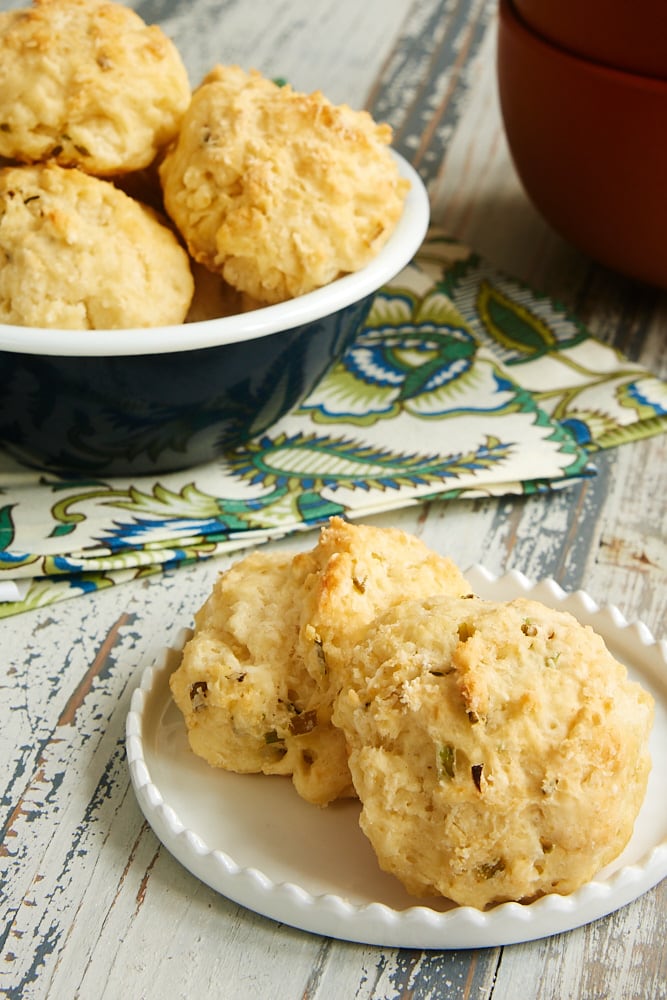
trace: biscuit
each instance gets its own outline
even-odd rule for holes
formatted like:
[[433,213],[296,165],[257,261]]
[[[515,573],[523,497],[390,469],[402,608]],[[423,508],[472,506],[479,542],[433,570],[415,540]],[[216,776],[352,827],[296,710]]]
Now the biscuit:
[[385,243],[400,216],[409,184],[400,175],[388,148],[392,133],[388,125],[376,124],[367,112],[331,104],[320,92],[305,95],[239,68],[216,66],[194,93],[178,138],[159,167],[166,209],[182,234],[194,259],[223,276],[228,284],[261,303],[273,303],[298,296],[366,265]]
[[186,319],[187,323],[206,321],[222,317],[238,315],[255,310],[259,305],[247,296],[230,287],[222,278],[195,261],[191,260],[191,269],[195,287],[193,299]]
[[28,163],[52,159],[64,166],[77,166],[91,174],[105,176],[143,169],[177,133],[190,99],[190,88],[185,67],[173,43],[158,26],[147,26],[135,12],[124,5],[103,0],[35,0],[31,8],[0,13],[0,155]]
[[336,797],[353,794],[343,734],[330,725],[330,707],[323,714],[319,691],[296,652],[301,581],[291,555],[258,552],[249,555],[220,576],[208,600],[195,617],[194,636],[185,646],[181,664],[169,680],[173,697],[185,720],[191,749],[211,765],[238,772],[291,775],[298,794],[312,803],[324,805]]
[[376,620],[357,649],[349,685],[337,700],[333,720],[344,730],[350,746],[350,770],[362,805],[361,826],[373,845],[382,868],[398,877],[412,895],[445,895],[460,904],[482,909],[502,901],[529,901],[546,893],[570,894],[619,854],[629,839],[645,793],[650,764],[648,742],[654,702],[611,655],[600,637],[569,615],[522,598],[503,605],[477,599],[447,600],[436,598],[403,604]]
[[397,530],[350,524],[333,517],[311,551],[294,555],[259,553],[246,557],[219,578],[205,606],[196,614],[194,636],[185,648],[182,663],[170,682],[174,699],[185,718],[191,749],[213,765],[235,771],[290,774],[301,797],[320,805],[353,793],[344,734],[331,723],[334,696],[343,684],[349,641],[355,641],[371,618],[404,597],[408,587],[417,594],[451,590],[457,595],[468,586],[451,562],[430,552],[418,539]]
[[416,536],[397,529],[352,524],[334,516],[322,530],[315,549],[295,557],[305,576],[300,631],[300,646],[307,669],[322,689],[331,704],[346,680],[351,652],[364,637],[367,627],[377,615],[406,600],[437,595],[460,597],[470,592],[471,587],[452,560],[431,550]]
[[181,323],[187,312],[194,289],[188,256],[174,234],[153,211],[130,198],[107,181],[52,164],[0,168],[0,322],[28,326],[70,329],[100,329],[146,327]]

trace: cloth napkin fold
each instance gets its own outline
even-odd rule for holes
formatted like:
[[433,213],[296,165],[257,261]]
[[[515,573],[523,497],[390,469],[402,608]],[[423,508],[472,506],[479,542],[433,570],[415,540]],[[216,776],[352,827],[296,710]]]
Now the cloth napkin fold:
[[667,430],[667,384],[591,336],[563,307],[494,268],[468,248],[433,231],[412,263],[375,297],[368,320],[340,362],[332,367],[306,401],[264,434],[209,464],[156,478],[69,480],[33,471],[0,451],[0,616],[6,616],[183,564],[233,551],[318,525],[334,513],[357,519],[433,498],[460,498],[529,493],[559,488],[595,472],[590,460],[596,451]]

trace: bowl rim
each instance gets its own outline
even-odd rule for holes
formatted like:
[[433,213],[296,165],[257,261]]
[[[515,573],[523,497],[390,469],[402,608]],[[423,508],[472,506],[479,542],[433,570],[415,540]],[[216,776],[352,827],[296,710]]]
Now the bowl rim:
[[596,60],[577,53],[562,44],[547,37],[527,22],[518,9],[514,0],[499,0],[498,17],[505,27],[527,37],[535,47],[544,49],[564,61],[570,61],[585,69],[588,73],[606,77],[618,84],[667,95],[667,78],[642,73]]
[[113,357],[164,354],[210,348],[264,337],[323,318],[361,300],[378,290],[408,264],[422,243],[429,225],[430,209],[428,192],[417,171],[397,151],[391,149],[401,176],[411,182],[402,213],[392,234],[378,254],[361,270],[343,276],[324,286],[287,301],[235,315],[168,326],[101,330],[74,330],[20,326],[0,323],[0,352],[67,357]]

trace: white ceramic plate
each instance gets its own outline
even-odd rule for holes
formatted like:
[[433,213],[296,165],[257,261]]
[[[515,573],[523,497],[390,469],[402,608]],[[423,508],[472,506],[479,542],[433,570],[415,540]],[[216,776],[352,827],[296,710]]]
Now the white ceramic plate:
[[170,699],[168,677],[179,661],[179,650],[168,650],[160,663],[145,670],[139,687],[134,693],[127,722],[127,753],[132,782],[142,811],[163,845],[192,873],[225,896],[265,916],[311,932],[367,944],[424,949],[469,948],[510,944],[563,932],[610,913],[643,894],[667,876],[667,642],[656,642],[643,624],[628,624],[616,608],[599,608],[583,591],[568,595],[552,580],[533,584],[516,572],[496,579],[478,566],[465,574],[480,597],[504,600],[527,594],[547,605],[567,610],[601,634],[615,657],[626,663],[630,674],[653,693],[657,705],[651,744],[653,764],[647,795],[631,841],[622,855],[591,882],[569,896],[549,895],[529,905],[507,903],[485,912],[435,899],[415,901],[392,877],[383,873],[358,825],[358,803],[345,800],[321,810],[300,799],[288,778],[238,775],[212,769],[189,751],[182,718]]

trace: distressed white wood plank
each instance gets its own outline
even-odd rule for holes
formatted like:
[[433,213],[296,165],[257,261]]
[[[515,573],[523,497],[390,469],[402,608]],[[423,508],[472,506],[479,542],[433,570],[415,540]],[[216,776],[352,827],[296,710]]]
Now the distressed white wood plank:
[[286,77],[298,89],[308,91],[320,89],[335,103],[346,102],[355,107],[362,106],[399,28],[414,6],[409,0],[367,0],[363,4],[344,2],[333,4],[328,0],[312,0],[307,8],[290,0],[253,0],[251,11],[241,3],[225,3],[218,0],[200,0],[195,4],[135,2],[130,4],[147,20],[158,20],[177,44],[194,86],[215,63],[236,63],[247,69],[256,68],[268,77]]
[[[72,935],[53,975],[52,983],[60,989],[73,982],[71,977],[81,972],[81,955],[88,956],[83,984],[94,983],[112,997],[115,983],[110,955],[115,954],[124,969],[134,968],[137,981],[145,982],[147,996],[163,995],[164,986],[181,981],[170,979],[166,985],[159,975],[156,984],[141,957],[147,953],[171,954],[176,947],[192,949],[211,947],[220,930],[220,907],[216,907],[216,916],[211,927],[202,929],[200,912],[194,917],[191,910],[202,893],[207,897],[213,896],[170,859],[155,861],[153,835],[144,831],[144,845],[131,856],[136,869],[131,879],[125,873],[125,858],[130,855],[128,836],[115,864],[106,846],[96,870],[100,886],[93,879],[79,901]],[[166,588],[154,581],[142,586],[130,585],[104,595],[105,601],[93,600],[99,618],[100,605],[106,604],[105,616],[112,625],[127,604],[131,607],[137,602],[137,595],[130,596],[130,591],[141,590],[141,615],[143,628],[136,632],[145,637],[140,642],[149,656],[153,650],[154,640],[146,640],[145,636],[164,627],[165,611],[182,619],[172,625],[172,633],[183,620],[189,621],[191,613],[208,591],[213,569],[211,564],[173,575]],[[234,946],[239,937],[244,943],[249,924],[254,929],[258,919],[241,910],[232,921],[231,942],[227,944],[225,974],[241,976],[247,996],[260,996],[267,977],[276,971],[276,962],[267,965],[265,955],[256,971],[243,977],[239,971],[243,964],[243,952]],[[363,992],[369,975],[367,955],[361,967],[346,965],[345,978],[346,989],[358,977],[359,996],[391,995],[392,984],[406,984],[406,957],[389,953],[380,960],[378,952],[375,967],[381,967],[373,992]],[[326,950],[323,970],[319,977],[322,984],[340,983],[340,951],[350,958],[352,947],[333,943]],[[439,973],[444,981],[461,982],[462,972],[460,963],[454,956],[444,955],[439,958]],[[129,643],[133,648],[131,657],[123,662],[123,656],[115,654],[124,676],[133,673],[137,641],[135,636]],[[65,842],[54,847],[43,856],[48,860],[54,855],[65,856],[69,848]],[[170,927],[175,924],[181,930],[178,937],[165,939],[162,920]],[[438,523],[434,536],[442,548],[446,513],[444,520],[435,518]],[[182,885],[175,910],[167,905],[175,896],[172,881]],[[88,932],[93,916],[100,911],[99,889],[103,890],[104,916],[99,915]],[[431,511],[421,527],[425,537],[432,531]],[[420,969],[432,968],[435,958],[426,956],[420,960]],[[288,938],[314,942],[318,940],[289,931]],[[130,798],[124,798],[124,810],[138,811]],[[209,980],[203,981],[204,972],[197,972],[194,979],[204,988]],[[80,610],[72,601],[70,607],[72,624]],[[127,706],[121,703],[118,707],[118,727]],[[186,990],[193,977],[183,975],[182,989]],[[108,840],[113,842],[118,833],[112,827]],[[525,947],[534,957],[537,946],[530,945]],[[157,878],[166,863],[167,877]],[[230,906],[222,905],[223,917],[229,913]],[[72,817],[69,829],[77,828],[76,818]],[[138,912],[137,899],[142,893],[142,908]],[[494,996],[513,995],[499,992],[496,984]],[[259,921],[272,928],[271,933],[278,932],[269,922]],[[73,897],[75,888],[71,884],[67,890]],[[117,821],[126,823],[121,810]],[[314,950],[306,959],[306,970],[312,957]],[[45,613],[24,617],[23,622]],[[151,903],[155,903],[152,918],[149,913]],[[113,947],[117,936],[122,946]],[[198,930],[193,938],[192,921]],[[79,874],[89,874],[84,865]],[[175,990],[170,995],[187,995]],[[574,942],[574,935],[568,935],[567,940]],[[295,960],[290,950],[290,965]],[[109,882],[113,883],[114,893],[110,891]],[[254,981],[260,984],[254,993]],[[146,875],[146,885],[142,888],[142,881]],[[396,520],[406,520],[406,514]],[[325,991],[320,996],[333,995]]]
[[[145,824],[130,789],[122,752],[125,716],[136,675],[191,618],[208,593],[223,559],[139,582],[0,623],[0,750],[6,763],[0,783],[7,834],[2,845],[2,914],[8,930],[0,964],[0,987],[11,997],[150,997],[232,996],[241,1000],[349,997],[379,1000],[392,997],[514,1000],[520,995],[556,1000],[566,997],[664,997],[666,884],[592,927],[541,942],[488,951],[427,953],[365,947],[322,939],[263,919],[225,900],[196,880],[168,855]],[[238,0],[146,0],[133,4],[147,20],[161,20],[183,50],[193,82],[217,60],[253,65],[270,75],[288,76],[299,89],[322,88],[331,99],[378,110],[396,129],[397,145],[415,161],[429,185],[435,220],[510,271],[568,302],[599,336],[666,374],[667,303],[665,296],[639,289],[595,267],[563,242],[540,220],[520,189],[503,137],[493,76],[495,0],[370,0],[361,6],[354,0],[257,0],[252,5]],[[611,602],[665,634],[665,436],[602,455],[598,478],[549,497],[433,503],[372,519],[411,530],[464,566],[479,561],[497,573],[513,566],[534,577],[552,574],[566,587],[584,586],[599,602]],[[307,546],[311,537],[279,543],[281,547]]]
[[505,949],[497,972],[494,996],[521,996],[539,999],[558,997],[566,1000],[599,997],[605,1000],[631,1000],[648,997],[652,1000],[663,1000],[667,995],[667,954],[664,949],[655,949],[655,941],[664,931],[664,915],[667,902],[667,886],[664,882],[639,901],[610,916],[569,934],[565,940],[559,937],[544,940],[537,945],[520,945]]

